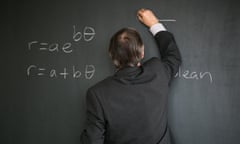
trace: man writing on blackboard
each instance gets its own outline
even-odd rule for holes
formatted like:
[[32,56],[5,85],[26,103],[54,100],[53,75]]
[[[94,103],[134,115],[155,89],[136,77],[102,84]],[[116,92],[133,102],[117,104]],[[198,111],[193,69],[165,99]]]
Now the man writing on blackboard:
[[147,9],[140,9],[137,13],[138,20],[149,28],[155,39],[158,46],[161,57],[159,58],[151,58],[141,65],[141,61],[144,56],[144,45],[138,32],[131,28],[123,28],[113,35],[110,41],[109,52],[113,62],[117,69],[117,71],[114,75],[109,77],[90,88],[87,93],[87,125],[81,136],[82,143],[91,144],[170,144],[169,132],[167,124],[167,97],[169,89],[169,84],[178,70],[181,60],[180,54],[173,36],[170,32],[166,31],[165,27],[160,23],[152,11]]

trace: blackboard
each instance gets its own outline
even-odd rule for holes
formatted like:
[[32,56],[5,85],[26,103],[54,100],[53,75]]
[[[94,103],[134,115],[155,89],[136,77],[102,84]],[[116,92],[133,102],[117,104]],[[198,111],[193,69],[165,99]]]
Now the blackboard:
[[123,0],[119,1],[109,0],[96,1],[90,0],[85,1],[81,0],[49,1],[45,0],[25,0],[21,1],[11,0],[5,8],[7,13],[3,22],[3,31],[7,33],[2,40],[1,95],[1,136],[0,143],[7,144],[75,144],[80,143],[79,138],[84,126],[85,118],[85,93],[89,87],[115,72],[107,52],[109,40],[113,33],[123,27],[133,27],[139,31],[145,44],[145,60],[152,56],[158,56],[158,52],[153,39],[147,28],[140,24],[136,18],[136,11],[140,8],[151,8],[160,19],[176,21],[162,21],[168,30],[174,34],[183,58],[183,63],[172,85],[172,90],[169,96],[169,123],[173,144],[234,144],[239,143],[240,123],[240,75],[240,31],[239,2],[231,0],[143,0],[137,1]]

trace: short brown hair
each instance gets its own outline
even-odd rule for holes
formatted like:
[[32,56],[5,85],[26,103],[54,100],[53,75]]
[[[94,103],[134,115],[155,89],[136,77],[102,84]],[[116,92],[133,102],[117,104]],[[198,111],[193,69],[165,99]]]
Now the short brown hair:
[[110,57],[111,57],[116,68],[120,69],[127,66],[137,66],[137,64],[141,61],[142,57],[141,54],[143,50],[143,43],[139,33],[134,29],[130,28],[124,28],[120,30],[113,35],[110,41],[109,50]]

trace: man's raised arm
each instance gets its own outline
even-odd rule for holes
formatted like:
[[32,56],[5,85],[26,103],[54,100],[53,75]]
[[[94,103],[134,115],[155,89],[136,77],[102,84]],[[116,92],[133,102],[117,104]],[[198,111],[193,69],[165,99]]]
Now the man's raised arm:
[[154,36],[155,39],[159,49],[161,57],[161,59],[165,66],[170,77],[171,78],[176,74],[178,70],[181,63],[181,56],[178,48],[173,35],[169,32],[165,30],[167,29],[159,22],[158,18],[154,15],[152,11],[147,9],[140,9],[137,14],[139,21],[141,21],[144,25],[148,27]]

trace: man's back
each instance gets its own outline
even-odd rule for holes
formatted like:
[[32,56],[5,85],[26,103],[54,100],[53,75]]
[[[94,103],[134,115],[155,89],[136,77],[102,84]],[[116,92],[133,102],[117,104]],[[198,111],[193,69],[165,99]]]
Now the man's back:
[[119,71],[113,76],[108,78],[89,89],[89,93],[88,97],[97,97],[98,101],[100,104],[103,111],[105,126],[107,130],[105,136],[105,143],[110,144],[121,144],[125,143],[130,144],[156,144],[161,141],[164,137],[168,137],[167,132],[167,95],[169,87],[168,86],[169,79],[167,79],[167,75],[163,65],[157,58],[153,58],[145,63],[140,67],[128,67],[123,69]]

